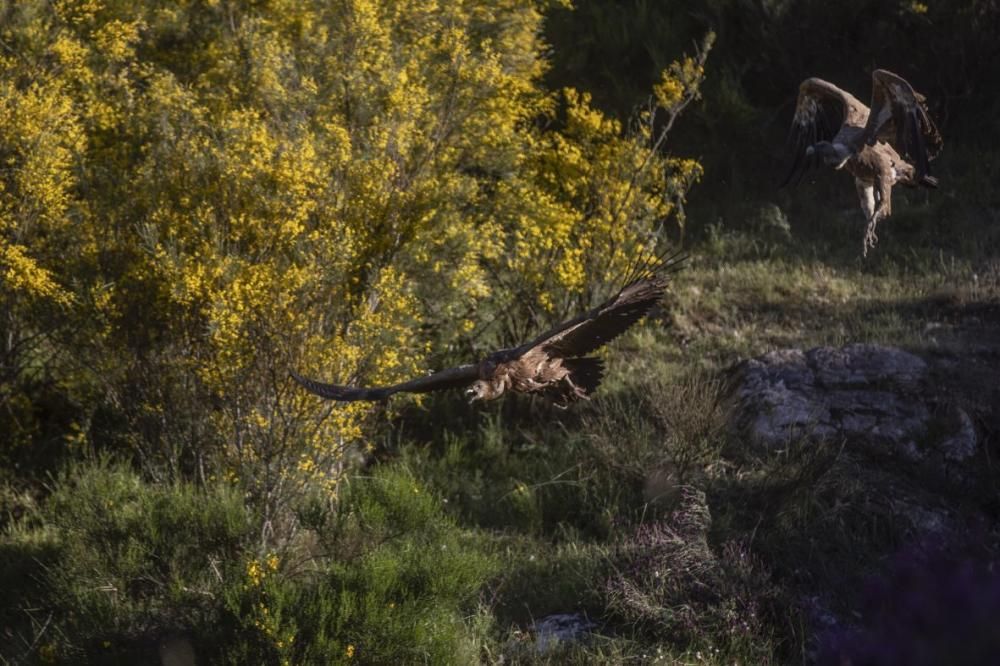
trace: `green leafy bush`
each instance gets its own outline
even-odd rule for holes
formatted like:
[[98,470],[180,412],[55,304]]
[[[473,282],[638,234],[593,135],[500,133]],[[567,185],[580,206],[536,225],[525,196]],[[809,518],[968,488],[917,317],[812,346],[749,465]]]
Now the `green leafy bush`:
[[0,654],[13,659],[31,647],[51,656],[102,655],[113,661],[125,654],[152,649],[157,638],[167,632],[210,626],[218,616],[218,599],[242,547],[251,535],[252,520],[238,493],[222,485],[202,491],[190,484],[148,485],[133,472],[118,465],[81,466],[55,480],[51,495],[37,508],[9,527],[0,541],[0,585],[9,592],[2,611],[5,625],[16,628],[16,636]]
[[12,636],[0,653],[6,659],[38,658],[112,662],[152,659],[162,638],[185,635],[200,654],[225,663],[334,663],[353,659],[368,663],[400,662],[465,663],[476,658],[480,640],[465,619],[475,615],[479,591],[495,570],[495,562],[476,541],[443,513],[442,502],[405,470],[385,469],[373,477],[353,479],[337,505],[304,507],[306,528],[297,544],[282,552],[258,552],[252,548],[260,524],[237,493],[225,485],[203,490],[190,485],[151,485],[121,466],[107,464],[81,467],[55,481],[52,494],[39,507],[8,528],[0,542],[0,584],[7,593],[0,620]]
[[303,509],[309,514],[303,521],[312,530],[312,564],[300,575],[292,575],[296,554],[288,553],[288,564],[267,572],[267,566],[249,566],[246,583],[230,588],[226,601],[228,635],[224,656],[234,664],[270,657],[274,662],[309,663],[336,663],[354,660],[364,663],[469,663],[478,659],[478,638],[464,619],[475,614],[479,591],[497,567],[493,559],[443,512],[441,499],[429,491],[405,469],[388,468],[371,477],[353,478],[335,510],[315,503]]

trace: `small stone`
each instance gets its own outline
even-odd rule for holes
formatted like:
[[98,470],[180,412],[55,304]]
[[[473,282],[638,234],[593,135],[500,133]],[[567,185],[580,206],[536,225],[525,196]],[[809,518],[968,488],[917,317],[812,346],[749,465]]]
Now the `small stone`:
[[536,638],[535,649],[537,653],[543,654],[562,644],[579,642],[597,626],[581,613],[571,613],[569,614],[555,614],[549,615],[535,622],[532,627]]
[[952,435],[946,438],[940,445],[942,451],[946,460],[954,462],[963,462],[975,455],[977,447],[977,439],[976,430],[971,418],[966,411],[956,407],[954,417],[957,422],[957,427]]

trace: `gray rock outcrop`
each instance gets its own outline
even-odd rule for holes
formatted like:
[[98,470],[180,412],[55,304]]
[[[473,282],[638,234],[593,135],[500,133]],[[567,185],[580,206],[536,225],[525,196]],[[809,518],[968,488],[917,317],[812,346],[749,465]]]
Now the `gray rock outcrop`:
[[873,452],[900,456],[912,462],[962,463],[976,454],[977,432],[968,414],[935,387],[928,363],[914,354],[896,348],[866,344],[856,344],[840,348],[821,347],[805,351],[795,349],[774,351],[742,363],[736,370],[731,398],[732,413],[731,426],[740,440],[760,450],[773,451],[808,441],[825,441],[866,448]]

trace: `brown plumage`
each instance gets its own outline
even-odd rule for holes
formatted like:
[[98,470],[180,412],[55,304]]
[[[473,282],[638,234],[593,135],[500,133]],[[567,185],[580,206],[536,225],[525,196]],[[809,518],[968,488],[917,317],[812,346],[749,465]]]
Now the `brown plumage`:
[[806,79],[800,86],[796,109],[789,136],[789,145],[792,156],[791,166],[783,184],[797,183],[807,169],[823,163],[837,169],[845,168],[854,176],[856,189],[867,223],[863,246],[863,255],[877,243],[876,224],[891,214],[891,191],[894,184],[936,188],[938,181],[929,173],[929,163],[941,151],[942,139],[927,111],[925,98],[914,90],[906,80],[886,70],[875,70],[872,75],[871,110],[849,93],[832,84],[817,78]]
[[603,360],[586,356],[611,341],[645,316],[664,294],[669,274],[678,268],[685,257],[676,254],[636,266],[626,285],[604,303],[552,329],[523,345],[491,353],[477,363],[459,366],[391,386],[362,388],[321,383],[291,372],[293,378],[309,391],[325,398],[341,401],[379,401],[399,392],[421,393],[452,388],[466,388],[471,402],[496,399],[508,391],[541,394],[561,406],[589,397],[597,388],[603,377]]

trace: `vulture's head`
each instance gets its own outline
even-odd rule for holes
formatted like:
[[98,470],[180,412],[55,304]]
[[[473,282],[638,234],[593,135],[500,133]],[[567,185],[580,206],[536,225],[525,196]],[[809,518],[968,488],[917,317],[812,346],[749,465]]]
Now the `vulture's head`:
[[828,141],[820,141],[806,148],[806,155],[811,158],[814,154],[819,156],[823,163],[836,169],[840,169],[851,156],[851,150],[846,146],[839,143],[832,143]]
[[504,391],[504,387],[502,382],[495,383],[487,380],[477,380],[466,390],[466,394],[469,398],[469,404],[482,400],[490,400],[498,398]]

